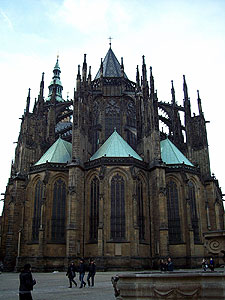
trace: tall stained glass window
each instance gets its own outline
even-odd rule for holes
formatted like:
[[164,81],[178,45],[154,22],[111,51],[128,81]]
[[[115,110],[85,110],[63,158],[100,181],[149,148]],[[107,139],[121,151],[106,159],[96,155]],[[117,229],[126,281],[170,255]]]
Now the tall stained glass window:
[[166,194],[167,192],[167,199],[168,219],[169,241],[170,243],[175,244],[181,242],[181,230],[180,219],[179,210],[178,193],[177,186],[175,182],[171,180],[167,183]]
[[35,191],[34,208],[32,224],[32,240],[34,241],[38,241],[39,235],[40,220],[41,214],[41,203],[43,195],[43,183],[39,180],[36,185],[35,187]]
[[145,236],[145,230],[144,215],[143,192],[143,186],[142,182],[139,177],[137,181],[137,195],[138,213],[138,218],[139,234],[139,238],[140,240],[144,240]]
[[114,240],[118,240],[125,239],[125,192],[124,181],[123,177],[118,174],[112,178],[111,183],[111,238]]
[[97,177],[94,177],[94,178],[91,182],[90,207],[90,239],[93,240],[97,240],[98,234],[99,213],[99,181]]
[[192,225],[194,236],[194,241],[195,243],[200,241],[199,234],[199,230],[198,219],[196,203],[196,197],[194,184],[190,181],[189,180],[188,187],[189,191],[189,195],[191,210],[191,217]]
[[51,222],[51,237],[52,241],[60,242],[65,240],[65,215],[66,195],[66,186],[65,182],[61,179],[59,179],[54,183],[53,196],[52,219]]

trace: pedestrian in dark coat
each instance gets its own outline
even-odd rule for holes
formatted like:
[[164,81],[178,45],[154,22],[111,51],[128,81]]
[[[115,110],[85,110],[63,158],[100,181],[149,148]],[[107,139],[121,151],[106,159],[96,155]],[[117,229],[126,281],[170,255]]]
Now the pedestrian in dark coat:
[[215,267],[213,258],[211,257],[209,261],[209,267],[211,271],[214,271],[214,267]]
[[83,258],[82,260],[81,258],[80,263],[78,268],[79,274],[79,279],[81,283],[80,288],[84,287],[82,286],[84,286],[85,288],[86,284],[84,281],[85,271],[85,266]]
[[161,259],[160,262],[160,270],[162,271],[166,271],[167,269],[167,265],[163,259]]
[[77,285],[77,284],[75,280],[74,279],[76,275],[76,269],[74,263],[75,262],[71,262],[71,263],[68,267],[68,269],[66,275],[67,277],[68,275],[69,283],[69,288],[72,288],[72,281],[75,285],[76,287]]
[[19,290],[19,299],[22,300],[32,300],[32,296],[31,292],[33,289],[33,287],[36,283],[35,279],[33,279],[31,271],[31,265],[29,264],[25,264],[23,269],[19,276],[20,283]]
[[91,258],[88,268],[88,272],[89,270],[87,278],[88,286],[90,286],[90,278],[91,280],[91,285],[93,288],[94,284],[94,279],[96,272],[96,265],[94,260],[92,259]]
[[167,261],[167,271],[173,271],[174,268],[173,265],[172,259],[169,257]]

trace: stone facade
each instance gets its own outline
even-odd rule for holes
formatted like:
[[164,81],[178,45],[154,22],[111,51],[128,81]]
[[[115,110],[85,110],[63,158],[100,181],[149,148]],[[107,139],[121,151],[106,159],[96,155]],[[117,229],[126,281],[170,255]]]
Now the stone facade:
[[[78,67],[77,81],[73,99],[65,101],[62,97],[62,89],[58,59],[53,72],[53,80],[49,88],[48,98],[44,99],[44,75],[42,75],[39,95],[32,112],[29,112],[30,98],[30,90],[27,99],[27,105],[23,117],[10,178],[6,188],[4,207],[1,224],[1,256],[8,271],[17,268],[29,261],[36,270],[64,270],[69,261],[80,257],[96,259],[98,267],[104,269],[139,269],[156,267],[159,258],[171,256],[177,266],[193,267],[200,264],[202,257],[213,255],[217,263],[221,263],[222,250],[211,252],[206,245],[212,239],[220,241],[224,236],[224,212],[221,191],[217,180],[210,172],[206,126],[200,98],[198,93],[199,116],[192,116],[186,81],[184,76],[184,105],[180,106],[176,103],[174,86],[172,82],[172,103],[158,101],[151,67],[148,82],[145,60],[143,56],[141,81],[137,67],[136,83],[129,80],[124,71],[123,61],[119,62],[110,48],[94,80],[91,76],[91,68],[87,73],[87,63],[85,54],[82,70]],[[143,160],[138,160],[131,156],[125,157],[101,157],[90,161],[91,156],[104,144],[115,128],[121,136],[140,156]],[[66,162],[56,161],[47,161],[43,164],[36,164],[49,147],[60,137],[72,143],[71,160]],[[168,138],[191,163],[162,161],[160,141]],[[167,133],[159,126],[161,123],[167,128]],[[184,125],[181,121],[180,114],[184,114]]]

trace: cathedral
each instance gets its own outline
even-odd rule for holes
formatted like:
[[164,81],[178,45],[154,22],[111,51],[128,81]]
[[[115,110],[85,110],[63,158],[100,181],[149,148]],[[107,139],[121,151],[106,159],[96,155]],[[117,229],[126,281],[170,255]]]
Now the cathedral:
[[195,267],[200,265],[203,257],[213,256],[217,264],[221,264],[225,246],[225,223],[222,193],[217,179],[211,173],[207,137],[206,124],[199,92],[197,94],[198,113],[193,115],[185,76],[183,76],[183,105],[177,105],[175,90],[172,80],[170,101],[159,101],[155,87],[152,67],[148,73],[144,55],[142,59],[142,66],[136,68],[136,82],[130,81],[124,69],[123,58],[119,62],[113,51],[110,42],[109,49],[101,63],[97,74],[93,78],[85,54],[81,68],[79,64],[73,99],[63,99],[63,86],[60,79],[61,72],[58,57],[54,68],[52,80],[48,88],[48,95],[44,97],[44,72],[42,75],[39,94],[31,112],[29,88],[24,114],[21,119],[21,125],[14,159],[11,165],[11,172],[4,196],[4,205],[1,221],[0,257],[4,262],[5,270],[19,270],[23,264],[30,263],[36,271],[64,270],[71,260],[94,258],[100,270],[123,269],[148,269],[155,268],[161,258],[172,257],[176,267]]

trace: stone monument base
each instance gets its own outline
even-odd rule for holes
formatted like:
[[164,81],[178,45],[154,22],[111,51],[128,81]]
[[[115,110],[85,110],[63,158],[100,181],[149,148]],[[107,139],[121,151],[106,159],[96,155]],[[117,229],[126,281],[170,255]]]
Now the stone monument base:
[[120,275],[112,278],[112,282],[115,290],[115,295],[117,300],[128,299],[142,299],[140,300],[149,299],[209,299],[214,300],[225,299],[225,272],[187,272],[175,271],[173,272],[149,272],[125,274]]

